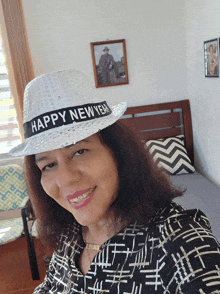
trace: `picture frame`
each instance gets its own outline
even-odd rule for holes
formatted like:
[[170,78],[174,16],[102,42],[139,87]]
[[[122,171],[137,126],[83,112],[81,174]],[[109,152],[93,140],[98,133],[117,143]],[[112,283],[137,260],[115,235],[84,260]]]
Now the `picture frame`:
[[205,77],[219,77],[219,39],[217,38],[215,39],[209,40],[204,42],[204,54],[205,72]]
[[127,62],[126,47],[126,43],[124,38],[119,40],[104,41],[98,42],[94,42],[90,43],[91,48],[93,68],[96,88],[101,87],[113,86],[127,84],[129,83],[128,74]]

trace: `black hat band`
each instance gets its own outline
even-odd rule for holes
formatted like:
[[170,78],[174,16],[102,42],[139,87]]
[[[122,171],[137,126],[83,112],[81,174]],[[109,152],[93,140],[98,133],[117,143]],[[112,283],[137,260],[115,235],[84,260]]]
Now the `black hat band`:
[[82,122],[92,120],[92,119],[104,117],[110,115],[112,112],[106,101],[102,101],[104,102],[80,105],[80,106],[69,107],[45,113],[36,117],[30,121],[26,122],[23,126],[24,130],[24,135],[25,139],[48,130],[65,125],[71,124],[74,122],[79,123],[77,122]]

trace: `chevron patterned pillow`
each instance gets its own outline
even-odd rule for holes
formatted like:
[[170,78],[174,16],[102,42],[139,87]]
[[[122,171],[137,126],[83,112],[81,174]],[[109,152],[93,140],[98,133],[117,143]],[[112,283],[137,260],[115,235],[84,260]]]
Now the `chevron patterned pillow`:
[[183,134],[178,136],[165,139],[150,140],[146,142],[147,149],[148,147],[150,152],[153,156],[153,158],[157,165],[165,170],[168,174],[173,175],[188,173],[192,173],[196,170],[192,165],[185,148],[184,143],[185,138]]

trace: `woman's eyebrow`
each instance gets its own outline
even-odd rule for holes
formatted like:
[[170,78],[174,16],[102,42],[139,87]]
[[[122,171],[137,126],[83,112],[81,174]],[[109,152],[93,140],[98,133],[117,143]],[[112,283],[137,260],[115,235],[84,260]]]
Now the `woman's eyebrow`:
[[[77,144],[73,144],[63,147],[66,149],[67,149],[73,146],[76,146],[82,142],[84,142],[89,143],[90,141],[86,139],[84,139],[78,142],[75,143]],[[47,160],[50,158],[47,156],[41,156],[43,157],[35,158],[35,162],[36,164],[40,162],[41,161]]]
[[41,161],[47,160],[50,158],[46,156],[41,156],[43,157],[35,158],[35,162],[36,164],[40,162]]

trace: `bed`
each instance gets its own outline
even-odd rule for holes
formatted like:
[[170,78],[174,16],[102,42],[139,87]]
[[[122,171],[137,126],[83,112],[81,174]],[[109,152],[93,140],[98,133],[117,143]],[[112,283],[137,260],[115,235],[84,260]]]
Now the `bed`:
[[144,142],[148,142],[148,147],[151,150],[157,164],[163,164],[163,157],[161,157],[160,147],[157,146],[166,140],[175,144],[175,140],[181,138],[186,155],[186,167],[181,170],[169,170],[170,161],[168,164],[168,173],[172,184],[187,189],[183,196],[175,199],[176,202],[189,209],[192,208],[199,208],[206,214],[210,221],[213,232],[220,242],[220,215],[219,211],[220,203],[220,188],[211,182],[195,169],[194,168],[193,132],[192,127],[191,113],[189,100],[182,100],[173,102],[133,107],[129,107],[122,118],[124,123],[133,129],[141,138]]

